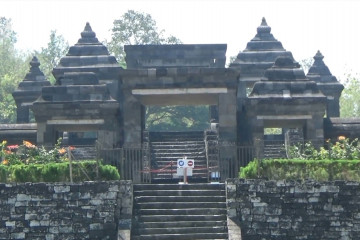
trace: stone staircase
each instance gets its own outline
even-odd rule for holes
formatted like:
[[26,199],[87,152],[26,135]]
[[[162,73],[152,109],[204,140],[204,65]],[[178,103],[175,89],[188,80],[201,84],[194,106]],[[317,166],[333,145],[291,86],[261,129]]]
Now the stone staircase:
[[152,182],[167,182],[173,180],[179,181],[179,178],[176,174],[177,164],[177,160],[186,157],[189,159],[194,159],[195,166],[193,170],[193,176],[188,178],[190,182],[207,182],[208,178],[207,162],[206,158],[204,136],[204,132],[200,131],[194,131],[192,132],[151,132],[149,137],[150,141],[151,158],[152,178]]
[[144,184],[142,185],[134,185],[134,218],[132,224],[132,234],[131,239],[138,240],[175,240],[228,239],[226,203],[225,188],[225,184],[188,184],[184,185],[172,184]]

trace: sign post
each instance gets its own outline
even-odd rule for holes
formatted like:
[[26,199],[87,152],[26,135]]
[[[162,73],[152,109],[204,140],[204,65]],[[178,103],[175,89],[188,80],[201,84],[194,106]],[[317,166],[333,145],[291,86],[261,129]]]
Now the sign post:
[[179,176],[183,175],[183,183],[186,184],[188,183],[187,178],[188,176],[192,176],[192,170],[194,167],[194,160],[192,159],[187,159],[185,156],[185,158],[177,160],[177,167],[178,167],[177,171],[177,175]]

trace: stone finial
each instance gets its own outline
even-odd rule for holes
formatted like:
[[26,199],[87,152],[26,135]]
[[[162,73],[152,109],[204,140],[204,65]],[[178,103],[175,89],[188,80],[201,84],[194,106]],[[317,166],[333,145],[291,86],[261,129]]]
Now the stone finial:
[[30,64],[31,68],[35,68],[40,66],[40,63],[37,57],[35,55],[30,62]]
[[90,22],[87,22],[83,32],[81,32],[81,37],[84,38],[94,38],[96,37],[96,33],[92,31],[92,29],[89,23]]
[[318,50],[315,56],[313,57],[315,61],[318,60],[322,60],[324,57],[319,50]]
[[43,73],[40,69],[40,67],[39,69],[40,63],[37,57],[35,55],[30,62],[30,69],[29,71],[26,75],[24,79],[24,81],[46,81],[45,77]]
[[267,23],[265,17],[263,17],[262,20],[261,24],[257,29],[257,33],[270,33],[271,31],[271,27],[267,25]]

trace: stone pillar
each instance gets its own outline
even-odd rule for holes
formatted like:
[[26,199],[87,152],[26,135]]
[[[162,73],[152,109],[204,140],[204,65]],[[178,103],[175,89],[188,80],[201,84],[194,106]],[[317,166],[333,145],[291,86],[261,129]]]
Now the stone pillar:
[[339,97],[338,96],[334,97],[329,97],[328,95],[327,99],[327,103],[326,116],[327,118],[334,117],[339,117],[340,115]]
[[219,95],[219,131],[220,165],[220,174],[222,181],[230,177],[235,177],[231,175],[231,171],[230,166],[233,166],[232,162],[236,160],[236,156],[237,150],[236,146],[237,134],[237,127],[236,114],[237,110],[236,103],[236,90],[232,90],[228,89],[228,93]]
[[209,106],[210,118],[211,123],[218,123],[219,121],[219,111],[218,106],[211,105],[213,106]]
[[130,90],[126,90],[128,91],[124,91],[124,106],[123,104],[124,113],[123,111],[124,117],[124,146],[141,146],[142,132],[142,106],[140,102],[131,94]]
[[57,141],[56,136],[56,132],[54,126],[48,125],[47,126],[46,122],[38,122],[37,125],[37,144],[40,145],[49,146],[49,147],[54,145],[56,142]]
[[261,120],[251,119],[252,129],[252,137],[253,143],[255,150],[255,157],[258,159],[263,159],[264,157],[264,124],[263,120]]
[[22,106],[18,105],[17,108],[17,123],[29,123],[29,107],[27,106]]
[[316,148],[318,148],[322,146],[324,141],[323,119],[324,118],[320,115],[313,115],[312,119],[310,119],[306,121],[305,132],[305,136],[304,138],[305,142],[310,141],[311,141]]
[[219,94],[219,133],[220,141],[232,142],[236,142],[237,140],[237,119],[236,115],[237,111],[236,90],[230,89],[228,89],[228,93],[224,94]]

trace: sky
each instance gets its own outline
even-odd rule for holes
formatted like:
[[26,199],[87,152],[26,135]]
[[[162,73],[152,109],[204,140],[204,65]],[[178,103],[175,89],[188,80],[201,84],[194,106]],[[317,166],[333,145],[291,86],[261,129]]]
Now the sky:
[[89,22],[100,41],[110,40],[113,21],[120,18],[123,13],[130,9],[150,14],[156,22],[159,29],[164,29],[166,34],[173,35],[186,44],[227,43],[227,57],[236,56],[239,51],[244,51],[247,43],[256,35],[256,28],[260,25],[262,17],[265,17],[273,35],[277,40],[281,41],[285,49],[292,52],[296,61],[312,58],[319,49],[324,56],[324,61],[334,76],[340,78],[349,73],[360,73],[360,1],[356,0],[0,0],[0,16],[12,19],[13,29],[17,34],[17,48],[26,51],[39,50],[47,44],[51,30],[55,30],[65,38],[72,47],[77,41],[86,23]]

